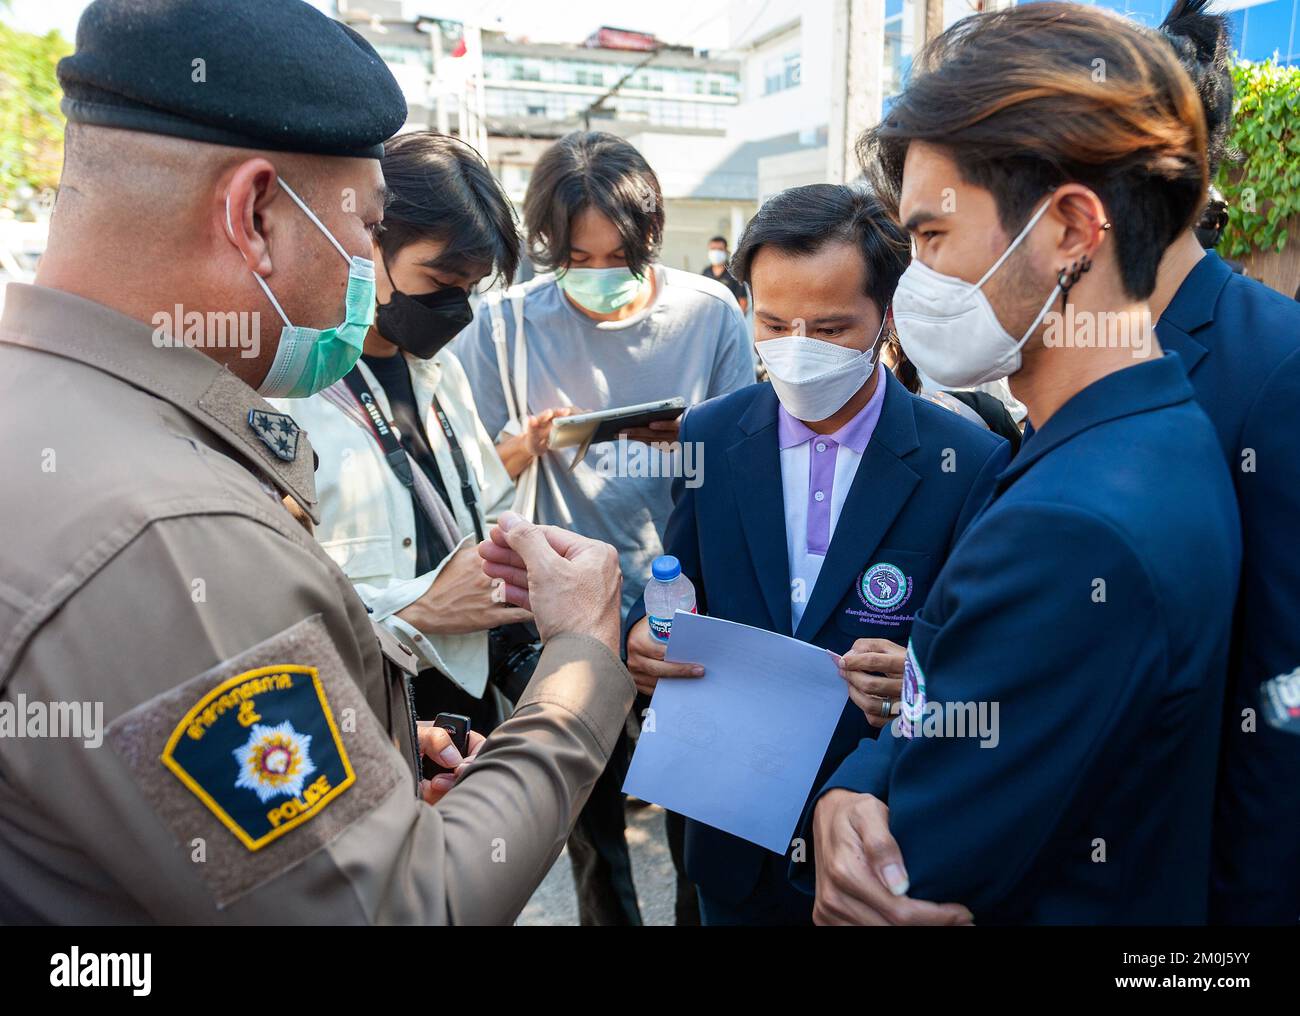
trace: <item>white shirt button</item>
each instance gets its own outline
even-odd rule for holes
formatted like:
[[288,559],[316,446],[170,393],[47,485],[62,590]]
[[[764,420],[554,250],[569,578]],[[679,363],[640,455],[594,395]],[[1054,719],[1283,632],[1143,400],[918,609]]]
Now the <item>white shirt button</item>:
[[823,491],[819,490],[814,493],[814,500],[818,502],[824,501],[825,495]]
[[816,447],[816,452],[825,452],[827,445],[823,442],[817,442]]

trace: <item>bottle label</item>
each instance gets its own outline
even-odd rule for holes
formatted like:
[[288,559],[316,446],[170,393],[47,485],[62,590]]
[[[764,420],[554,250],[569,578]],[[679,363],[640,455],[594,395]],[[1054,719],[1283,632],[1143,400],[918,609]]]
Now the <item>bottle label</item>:
[[672,622],[672,618],[662,618],[651,616],[647,616],[650,633],[657,641],[666,642],[669,640]]
[[[648,626],[652,637],[661,642],[668,642],[671,633],[672,617],[663,618],[647,615]],[[697,607],[692,607],[689,613],[697,613]]]

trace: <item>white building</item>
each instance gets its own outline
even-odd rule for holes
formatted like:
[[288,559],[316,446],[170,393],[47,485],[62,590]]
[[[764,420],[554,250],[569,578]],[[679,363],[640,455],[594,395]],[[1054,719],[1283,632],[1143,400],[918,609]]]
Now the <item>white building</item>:
[[[731,48],[741,60],[742,93],[728,135],[758,151],[755,169],[759,201],[790,186],[844,179],[846,167],[852,171],[852,142],[862,129],[878,121],[890,98],[898,93],[913,56],[920,6],[915,0],[771,0],[761,5],[735,0],[730,3]],[[943,0],[943,28],[977,9],[977,0]]]

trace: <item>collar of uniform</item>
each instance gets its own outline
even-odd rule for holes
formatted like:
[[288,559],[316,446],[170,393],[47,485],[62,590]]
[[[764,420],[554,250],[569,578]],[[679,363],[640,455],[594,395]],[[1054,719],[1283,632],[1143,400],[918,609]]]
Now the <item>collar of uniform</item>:
[[[883,445],[901,459],[920,446],[914,410],[914,401],[910,394],[888,369],[884,369],[879,384],[883,382],[884,392],[878,418],[870,436],[870,442]],[[779,402],[771,385],[765,383],[738,421],[739,427],[747,434],[754,434],[766,427],[777,427]],[[882,396],[873,392],[873,401]]]
[[119,378],[170,403],[227,442],[251,466],[272,478],[282,493],[292,495],[318,525],[320,521],[314,478],[315,455],[304,435],[300,435],[294,460],[283,461],[258,439],[247,423],[251,409],[274,414],[278,412],[228,369],[197,350],[184,347],[160,348],[153,344],[153,328],[112,309],[63,291],[12,282],[6,290],[4,312],[0,324],[0,340],[81,362]]
[[999,488],[1004,487],[1050,451],[1092,427],[1120,418],[1192,400],[1194,392],[1187,378],[1183,361],[1175,354],[1167,353],[1161,357],[1114,372],[1092,383],[1070,399],[1039,429],[1028,432],[1019,452],[997,479]]
[[860,455],[864,453],[879,419],[886,388],[884,380],[885,368],[883,362],[878,362],[873,371],[876,385],[869,400],[854,416],[833,434],[819,435],[808,427],[806,423],[794,417],[782,406],[778,407],[778,443],[783,450],[802,444],[816,437],[831,441],[835,445],[848,447]]
[[1196,263],[1181,284],[1160,318],[1160,324],[1167,321],[1189,334],[1213,320],[1220,293],[1232,275],[1231,269],[1212,251],[1206,251],[1205,255]]

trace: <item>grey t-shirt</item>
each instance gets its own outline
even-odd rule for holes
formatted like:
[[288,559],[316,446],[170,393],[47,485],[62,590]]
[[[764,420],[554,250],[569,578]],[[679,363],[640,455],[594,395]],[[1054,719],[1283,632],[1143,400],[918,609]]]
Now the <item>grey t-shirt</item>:
[[[755,382],[755,361],[748,331],[734,296],[717,281],[656,264],[657,291],[653,302],[639,314],[621,321],[596,322],[573,307],[548,273],[526,283],[524,308],[527,361],[528,414],[570,406],[592,411],[681,396],[689,406]],[[575,448],[547,452],[541,459],[536,514],[538,522],[560,525],[617,547],[623,572],[623,612],[640,599],[654,558],[662,553],[662,537],[671,508],[671,457],[630,441],[621,456],[617,442],[593,444],[573,473],[568,470]],[[452,348],[464,365],[486,432],[496,437],[509,420],[487,307],[480,307],[474,322],[457,337]],[[514,314],[509,299],[501,303],[513,382]],[[684,453],[676,461],[691,466],[692,460]]]

